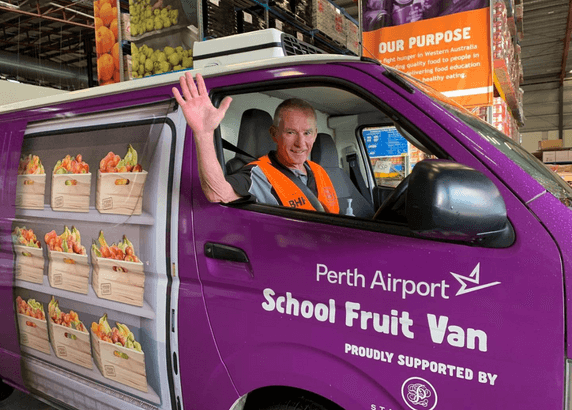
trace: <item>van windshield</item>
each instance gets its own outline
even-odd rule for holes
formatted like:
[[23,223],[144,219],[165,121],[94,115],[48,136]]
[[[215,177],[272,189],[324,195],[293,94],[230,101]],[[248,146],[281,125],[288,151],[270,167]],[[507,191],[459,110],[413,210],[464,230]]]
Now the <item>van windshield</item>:
[[542,162],[501,132],[489,124],[470,114],[462,112],[452,107],[442,104],[451,113],[468,125],[482,137],[493,145],[524,170],[528,173],[548,191],[552,194],[568,207],[572,207],[572,188],[562,178],[545,166]]
[[548,168],[543,163],[504,134],[486,122],[473,115],[455,102],[432,88],[426,84],[421,82],[416,79],[398,71],[392,70],[406,80],[411,84],[422,91],[441,106],[470,127],[484,139],[492,144],[526,172],[563,203],[570,208],[572,208],[572,187],[558,175]]

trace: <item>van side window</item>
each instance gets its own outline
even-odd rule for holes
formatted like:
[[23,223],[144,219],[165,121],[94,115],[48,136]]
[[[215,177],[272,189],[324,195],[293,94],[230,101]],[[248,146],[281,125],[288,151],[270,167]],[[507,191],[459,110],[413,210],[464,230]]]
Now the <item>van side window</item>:
[[[228,143],[219,155],[228,181],[234,181],[245,168],[254,167],[253,162],[262,157],[267,158],[275,165],[277,145],[271,133],[276,108],[286,100],[294,98],[303,100],[312,106],[316,114],[317,133],[308,156],[309,160],[319,165],[326,173],[336,194],[337,212],[319,208],[319,204],[314,208],[319,211],[371,221],[383,201],[407,174],[415,163],[432,155],[408,132],[399,127],[381,110],[358,95],[339,88],[320,86],[314,86],[236,94],[232,95],[233,101],[220,126],[218,135]],[[269,205],[306,209],[304,202],[312,202],[311,193],[301,197],[301,201],[295,194],[291,202],[282,200],[276,192],[284,188],[276,188],[267,176],[269,189],[276,198],[260,199],[253,187],[246,194],[253,194],[253,200]],[[304,183],[315,186],[315,190],[319,191],[319,176],[309,177]],[[261,177],[259,170],[252,170],[252,180]],[[304,146],[295,145],[297,151],[304,150]],[[300,192],[306,193],[303,186]],[[237,182],[231,182],[234,188]],[[319,192],[316,196],[321,201]]]

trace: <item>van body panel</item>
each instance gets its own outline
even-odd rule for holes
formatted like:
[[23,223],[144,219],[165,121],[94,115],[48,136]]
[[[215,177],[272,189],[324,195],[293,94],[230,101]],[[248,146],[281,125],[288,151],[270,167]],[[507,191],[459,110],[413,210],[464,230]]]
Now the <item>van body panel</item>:
[[[23,387],[23,382],[20,365],[20,347],[18,342],[16,318],[14,314],[13,291],[14,278],[13,265],[14,258],[12,248],[1,246],[0,251],[0,316],[4,324],[0,327],[0,362],[1,374],[14,384]],[[3,125],[0,134],[2,138],[0,157],[0,164],[4,164],[0,169],[0,227],[1,243],[11,244],[12,221],[15,215],[16,182],[19,159],[19,152],[22,142],[27,121],[21,120],[11,122]]]
[[[477,160],[477,154],[502,160],[495,150],[473,153],[475,144],[460,144],[471,139],[454,134],[457,129],[443,125],[451,122],[449,115],[431,118],[377,80],[346,68],[330,65],[323,67],[293,67],[289,72],[299,79],[320,73],[323,79],[346,80],[378,96],[438,143],[454,160],[481,170],[494,181],[505,199],[508,217],[516,232],[516,242],[506,249],[488,249],[376,232],[295,219],[295,211],[284,211],[284,215],[271,215],[207,202],[203,195],[197,175],[192,180],[193,197],[195,246],[208,316],[222,358],[240,394],[271,384],[298,386],[321,392],[321,381],[301,381],[309,366],[322,369],[333,389],[341,392],[341,398],[327,395],[335,401],[354,408],[356,400],[363,409],[375,404],[389,408],[396,402],[405,408],[400,394],[410,377],[428,380],[448,409],[466,408],[466,397],[478,398],[479,408],[559,408],[562,404],[564,377],[564,346],[562,273],[558,249],[546,230],[506,185],[496,177],[498,173]],[[378,385],[372,394],[360,395],[344,375],[329,371],[342,362],[368,376]],[[245,263],[206,258],[203,245],[208,242],[231,246],[244,251],[250,260]],[[248,82],[250,77],[241,74],[207,80],[210,91]],[[256,80],[270,84],[276,73],[256,72]],[[275,346],[289,346],[284,357],[276,357]],[[402,286],[404,282],[418,290],[410,296]],[[522,281],[522,272],[539,272]],[[477,277],[477,285],[470,285],[470,278]],[[443,366],[451,366],[443,375]],[[375,330],[375,313],[379,322]],[[294,355],[298,349],[304,356]]]
[[569,232],[572,232],[572,221],[570,217],[570,208],[567,207],[551,194],[547,192],[528,204],[528,206],[537,216],[550,233],[556,242],[560,252],[563,272],[563,279],[564,295],[566,303],[566,309],[563,315],[564,324],[566,331],[566,357],[571,357],[572,353],[572,336],[571,331],[572,311],[570,306],[572,291],[572,255],[570,251],[572,248],[572,237]]
[[192,142],[185,145],[181,175],[181,190],[179,202],[179,247],[178,254],[180,287],[178,308],[179,350],[178,354],[183,398],[183,403],[191,408],[201,409],[214,408],[229,409],[234,401],[239,397],[221,360],[214,339],[203,297],[202,286],[197,270],[194,207],[194,195],[189,184],[196,176],[194,145],[190,128],[186,127],[186,140]]
[[[572,292],[564,275],[572,271],[570,222],[564,206],[515,164],[510,161],[489,142],[420,92],[410,93],[381,74],[385,68],[355,61],[305,64],[299,63],[239,72],[205,70],[208,89],[220,96],[230,89],[242,93],[267,88],[300,87],[311,83],[347,89],[381,110],[393,110],[395,117],[432,141],[452,160],[474,168],[488,176],[501,192],[517,240],[507,248],[488,248],[416,237],[403,226],[394,226],[388,222],[356,219],[345,225],[328,216],[288,209],[270,210],[267,205],[209,204],[201,190],[191,131],[181,119],[175,126],[177,138],[185,138],[181,165],[178,195],[177,258],[172,260],[180,284],[176,308],[163,316],[173,320],[170,338],[176,335],[179,348],[174,354],[150,358],[150,364],[170,361],[174,377],[180,377],[183,409],[229,409],[238,397],[265,386],[291,386],[315,392],[348,409],[395,409],[447,408],[559,409],[563,407],[565,353],[572,348],[572,341],[565,335],[564,303]],[[119,121],[122,108],[141,107],[159,101],[172,101],[171,87],[178,87],[178,75],[161,76],[155,87],[151,78],[135,82],[132,92],[124,85],[86,94],[86,98],[67,102],[61,96],[53,106],[44,98],[42,104],[0,115],[4,130],[0,160],[4,188],[0,194],[2,243],[9,243],[15,204],[14,179],[27,122],[75,117],[92,113]],[[0,335],[0,377],[23,388],[22,361],[14,315],[13,255],[11,250],[0,250],[0,313],[5,317]],[[207,244],[230,246],[246,254],[247,262],[211,258],[204,252]],[[420,386],[431,394],[428,405],[413,407],[404,397]],[[153,342],[167,344],[168,332]],[[171,391],[171,403],[175,409],[179,399]],[[152,277],[150,283],[159,285],[158,277]],[[243,110],[249,107],[233,107],[229,110]]]

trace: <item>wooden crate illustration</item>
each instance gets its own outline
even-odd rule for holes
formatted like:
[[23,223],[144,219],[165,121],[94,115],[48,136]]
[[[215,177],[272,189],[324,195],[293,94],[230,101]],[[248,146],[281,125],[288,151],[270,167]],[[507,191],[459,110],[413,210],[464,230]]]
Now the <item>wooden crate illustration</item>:
[[105,213],[129,215],[140,215],[142,212],[142,206],[144,187],[147,175],[147,171],[137,172],[107,173],[98,172],[96,191],[96,209],[101,213]]
[[57,357],[89,369],[93,368],[91,351],[90,336],[87,331],[84,332],[63,326],[53,322],[50,317],[48,320],[48,328],[51,344]]
[[37,350],[47,354],[51,354],[50,349],[50,345],[48,335],[47,321],[38,319],[23,314],[17,313],[19,329],[20,344]]
[[44,262],[43,249],[14,244],[15,262],[15,279],[42,284],[43,282]]
[[96,336],[93,332],[90,332],[92,345],[93,357],[97,367],[103,376],[107,378],[126,385],[141,391],[148,392],[145,364],[145,357],[143,352],[139,352],[133,349],[129,349],[118,345],[103,341]]
[[26,209],[44,209],[45,184],[46,180],[46,174],[28,174],[26,175],[17,175],[16,200],[16,207]]
[[93,268],[92,277],[92,286],[98,297],[137,306],[142,306],[143,302],[145,279],[145,274],[142,262],[130,262],[122,261],[106,258],[100,258],[95,255],[92,248],[92,259]]
[[48,276],[49,282],[52,287],[67,290],[74,292],[88,294],[89,276],[90,266],[88,262],[88,256],[74,253],[70,253],[48,250],[49,267],[48,268]]
[[51,206],[54,211],[85,212],[89,212],[90,195],[91,185],[91,173],[83,174],[52,174],[51,199]]

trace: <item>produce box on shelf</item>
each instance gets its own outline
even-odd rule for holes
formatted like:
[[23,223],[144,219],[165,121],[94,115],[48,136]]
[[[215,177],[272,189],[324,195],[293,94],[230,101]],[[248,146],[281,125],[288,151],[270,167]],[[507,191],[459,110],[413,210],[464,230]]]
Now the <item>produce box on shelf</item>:
[[100,162],[100,168],[97,175],[96,198],[96,208],[100,213],[104,213],[128,215],[138,215],[142,214],[142,206],[144,186],[147,174],[137,162],[137,153],[130,144],[128,151],[123,159],[111,152],[104,158]]
[[115,173],[104,173],[98,171],[96,194],[96,209],[101,213],[105,213],[129,215],[141,215],[144,187],[147,175],[146,171],[137,172]]
[[16,207],[27,209],[44,209],[44,201],[46,177],[44,168],[39,157],[35,155],[29,154],[21,158],[19,163],[16,190]]
[[35,175],[17,175],[16,198],[16,207],[24,209],[44,209],[44,203],[46,174],[39,174]]
[[20,344],[47,354],[51,354],[48,334],[47,323],[42,304],[30,298],[26,303],[19,295],[16,300],[18,313],[17,314],[20,340]]
[[98,248],[96,244],[92,244],[91,251],[93,268],[92,277],[92,285],[94,290],[98,297],[137,306],[143,306],[145,278],[143,263],[135,256],[132,244],[125,236],[120,244],[108,246],[101,232],[98,240],[101,246]]
[[28,246],[18,245],[14,244],[15,262],[15,279],[41,284],[43,283],[44,262],[43,251],[41,248],[33,248]]
[[[91,335],[93,357],[97,367],[103,376],[107,378],[144,392],[148,391],[145,363],[145,355],[140,346],[134,339],[133,334],[125,325],[118,324],[112,330],[107,322],[107,315],[100,319],[99,324],[92,322]],[[107,331],[98,330],[104,326],[107,328]],[[112,342],[115,338],[119,342]]]
[[83,212],[89,212],[90,193],[91,185],[91,173],[86,173],[82,174],[52,174],[51,202],[51,206],[54,211]]
[[79,320],[76,313],[72,311],[66,314],[60,311],[58,305],[53,296],[49,306],[48,331],[52,347],[57,357],[89,369],[93,368],[91,352],[90,336],[83,324]]
[[47,354],[51,354],[49,344],[49,338],[48,334],[47,323],[45,319],[41,320],[21,314],[17,314],[18,318],[20,342],[23,346],[29,347]]
[[79,231],[73,226],[71,230],[66,226],[63,233],[58,236],[54,230],[46,234],[44,239],[48,247],[48,257],[49,261],[48,276],[49,282],[52,287],[79,293],[88,294],[89,272],[90,268],[85,247],[81,245],[81,237]]
[[128,262],[105,258],[98,257],[92,252],[93,269],[92,276],[92,285],[98,297],[138,306],[143,306],[143,301],[145,278],[143,263],[139,262]]
[[52,287],[66,290],[78,293],[88,294],[89,274],[90,266],[88,262],[88,256],[72,253],[54,251],[48,250],[49,267],[48,272],[48,276],[49,282]]

